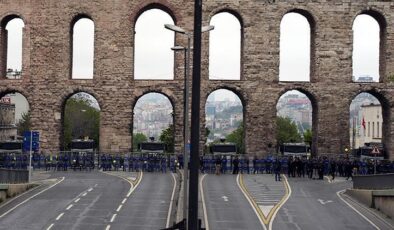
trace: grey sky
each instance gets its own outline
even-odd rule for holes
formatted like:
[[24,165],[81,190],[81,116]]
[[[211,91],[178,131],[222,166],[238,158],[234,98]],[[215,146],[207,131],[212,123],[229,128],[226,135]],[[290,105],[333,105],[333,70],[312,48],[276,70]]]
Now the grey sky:
[[73,60],[72,79],[92,79],[93,77],[94,61],[93,63],[94,57],[94,22],[87,18],[83,18],[79,20],[74,24],[73,37]]
[[18,18],[16,18],[7,23],[6,29],[8,32],[8,41],[7,58],[8,56],[7,63],[7,69],[11,69],[20,71],[22,68],[22,33],[24,25],[23,20]]

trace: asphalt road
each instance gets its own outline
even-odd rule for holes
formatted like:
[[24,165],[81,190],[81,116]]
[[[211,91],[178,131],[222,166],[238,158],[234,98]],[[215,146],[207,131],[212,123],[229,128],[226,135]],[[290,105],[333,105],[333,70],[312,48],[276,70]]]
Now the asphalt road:
[[90,172],[53,172],[49,178],[57,178],[56,185],[54,181],[46,184],[14,200],[10,203],[0,208],[0,229],[14,230],[33,229],[130,229],[155,229],[164,228],[166,224],[173,185],[173,179],[171,174],[145,174],[136,188],[131,190],[133,184],[117,176],[105,174],[97,171]]

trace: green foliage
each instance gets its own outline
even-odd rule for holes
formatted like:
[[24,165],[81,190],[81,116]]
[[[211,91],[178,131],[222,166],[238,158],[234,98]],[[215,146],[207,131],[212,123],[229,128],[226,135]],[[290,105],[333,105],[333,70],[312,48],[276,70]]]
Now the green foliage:
[[68,148],[69,144],[70,144],[72,139],[82,139],[88,137],[94,140],[97,146],[99,146],[99,131],[100,115],[100,111],[96,108],[94,108],[88,100],[84,98],[71,98],[66,101],[64,116],[64,147]]
[[239,154],[243,154],[245,153],[244,142],[244,128],[243,123],[241,123],[238,128],[228,135],[226,137],[226,141],[229,142],[236,144],[237,150],[237,151]]
[[219,119],[230,119],[231,115],[234,114],[238,114],[243,112],[243,107],[242,105],[238,105],[236,106],[231,106],[225,109],[221,112],[219,112],[216,114],[216,118]]
[[22,114],[21,118],[17,124],[17,129],[18,135],[22,136],[24,132],[25,131],[29,131],[31,129],[31,125],[30,112],[25,112],[27,113],[22,113]]
[[161,134],[160,135],[159,140],[165,144],[166,144],[167,148],[167,152],[173,153],[174,151],[174,126],[172,123],[167,129],[163,130]]
[[288,118],[281,117],[277,117],[276,124],[277,122],[277,134],[276,138],[279,145],[285,143],[297,143],[302,141],[301,135],[298,132],[297,125]]
[[206,140],[211,132],[209,128],[207,127],[205,127],[205,138]]
[[137,134],[133,134],[133,150],[136,151],[138,150],[138,145],[143,142],[145,142],[149,139],[142,133],[135,133]]
[[312,141],[312,131],[309,129],[308,129],[304,132],[303,137],[304,135],[304,141],[305,143],[310,145],[311,147]]

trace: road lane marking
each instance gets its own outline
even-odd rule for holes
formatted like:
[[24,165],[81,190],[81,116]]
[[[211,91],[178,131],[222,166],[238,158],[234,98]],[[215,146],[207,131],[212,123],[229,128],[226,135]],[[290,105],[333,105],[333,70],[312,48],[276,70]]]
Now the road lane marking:
[[58,215],[56,219],[57,222],[64,214],[65,213],[63,213],[62,213]]
[[105,230],[109,230],[111,226],[109,225],[107,225]]
[[334,202],[331,200],[324,201],[323,199],[322,199],[318,199],[319,202],[323,205],[330,203]]
[[80,201],[80,198],[77,198],[74,202],[76,203]]
[[115,219],[117,215],[118,214],[113,214],[113,215],[110,221],[112,223]]
[[21,205],[27,202],[33,198],[52,188],[63,181],[64,181],[65,177],[62,177],[62,179],[49,187],[28,198],[22,202],[18,204],[0,216],[0,219],[5,216],[9,213],[11,212]]
[[290,185],[286,176],[284,175],[283,175],[285,187],[286,189],[286,194],[284,198],[280,201],[278,206],[276,208],[271,218],[269,225],[269,230],[272,230],[272,225],[275,218],[277,214],[280,209],[287,201],[291,196],[292,192]]
[[94,189],[92,188],[90,188],[89,187],[88,192],[90,192]]
[[122,202],[123,205],[127,200],[127,198],[124,198]]
[[169,228],[170,227],[170,223],[172,207],[174,200],[174,199],[176,188],[177,183],[176,180],[174,173],[171,173],[174,183],[173,189],[170,202],[168,213],[166,225],[166,228]]
[[95,184],[94,187],[97,187],[98,185],[99,184]]
[[347,190],[345,189],[340,191],[339,191],[336,193],[339,198],[348,206],[352,209],[364,219],[374,227],[375,229],[379,230],[381,229],[377,226],[369,219],[365,216],[349,203],[343,198],[342,198],[341,194],[342,194]]
[[83,197],[87,195],[87,192],[86,192],[81,195]]
[[122,204],[120,205],[119,206],[116,210],[116,212],[119,212],[121,209],[123,205]]
[[253,202],[251,198],[247,193],[242,187],[240,182],[241,178],[240,174],[238,174],[236,178],[237,185],[238,185],[241,191],[252,207],[252,208],[257,216],[264,230],[267,230],[266,226],[263,220],[261,214],[260,216],[259,211],[260,209],[258,207],[256,208],[254,203]]
[[71,203],[66,209],[67,210],[71,209],[73,206]]
[[221,198],[226,202],[228,202],[229,201],[227,196],[222,196]]
[[209,230],[209,226],[207,212],[205,201],[203,186],[203,182],[204,178],[208,175],[206,174],[205,174],[201,177],[200,182],[200,191],[202,202],[203,209],[203,213],[205,225],[205,229],[208,230]]
[[53,223],[45,230],[49,230],[55,225]]

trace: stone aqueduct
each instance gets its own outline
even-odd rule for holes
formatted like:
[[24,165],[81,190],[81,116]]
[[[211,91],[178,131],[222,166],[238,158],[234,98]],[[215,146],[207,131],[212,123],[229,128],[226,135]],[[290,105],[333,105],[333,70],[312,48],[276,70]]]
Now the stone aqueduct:
[[[382,104],[384,121],[383,140],[389,158],[394,159],[394,125],[392,116],[394,99],[394,29],[394,2],[386,0],[365,0],[355,1],[335,0],[331,1],[321,0],[206,0],[203,4],[203,24],[208,24],[212,16],[219,12],[227,11],[235,15],[241,22],[242,30],[241,81],[208,80],[208,55],[209,36],[203,35],[201,127],[204,127],[204,103],[211,91],[221,88],[229,89],[236,93],[244,103],[245,139],[247,154],[265,155],[275,140],[276,103],[280,96],[288,90],[296,89],[306,94],[311,100],[314,111],[313,121],[314,143],[313,151],[317,153],[339,153],[349,144],[349,106],[353,98],[361,92],[368,92],[378,98]],[[66,99],[76,92],[87,92],[97,99],[101,107],[100,150],[130,150],[132,141],[133,107],[138,98],[148,92],[159,92],[168,96],[174,105],[175,143],[177,152],[182,150],[183,91],[183,54],[175,54],[174,80],[133,80],[134,28],[136,20],[141,13],[152,8],[158,8],[170,14],[178,26],[193,30],[193,1],[179,0],[93,0],[86,1],[72,0],[0,0],[1,33],[2,43],[0,65],[2,69],[0,83],[0,96],[13,92],[19,92],[26,97],[30,105],[33,129],[41,131],[41,148],[45,151],[56,151],[61,147],[62,113]],[[311,71],[310,82],[279,82],[279,36],[281,19],[287,12],[299,12],[308,19],[311,26]],[[381,27],[380,68],[380,83],[352,83],[352,22],[358,14],[368,14],[375,18]],[[75,80],[70,77],[71,55],[70,30],[71,22],[81,15],[87,15],[95,22],[95,41],[94,78],[90,80]],[[25,23],[23,42],[23,71],[21,79],[12,80],[5,77],[5,22],[14,17],[20,17]],[[176,44],[185,44],[185,37],[176,36]]]

